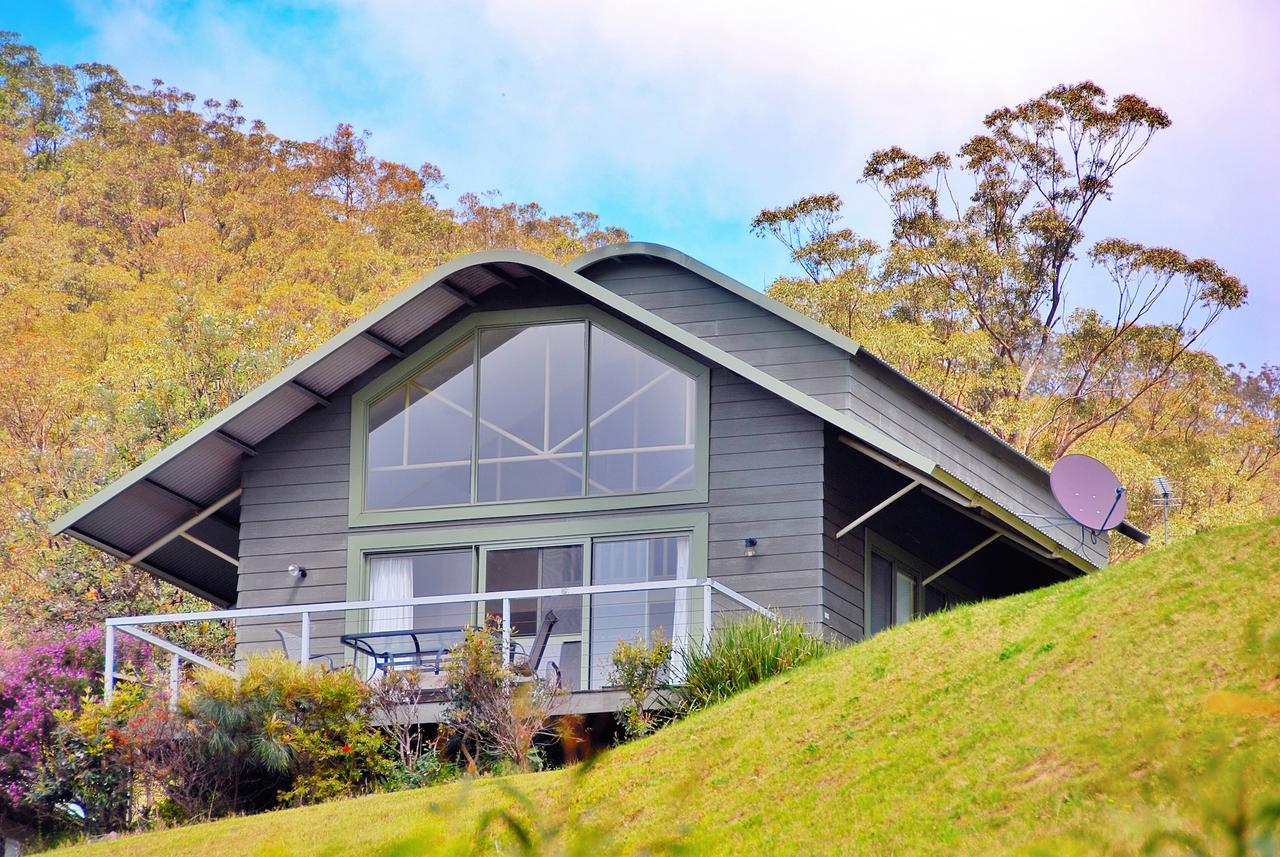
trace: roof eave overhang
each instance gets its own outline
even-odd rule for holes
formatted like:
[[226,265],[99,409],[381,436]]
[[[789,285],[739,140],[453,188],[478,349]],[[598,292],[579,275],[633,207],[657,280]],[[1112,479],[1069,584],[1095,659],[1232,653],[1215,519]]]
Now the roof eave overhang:
[[[869,360],[885,368],[942,405],[954,414],[974,426],[1030,467],[1047,477],[1048,469],[921,386],[917,382],[877,356],[861,348],[857,342],[840,334],[760,292],[669,246],[647,242],[627,242],[602,246],[575,258],[567,265],[576,273],[602,262],[632,256],[647,256],[676,264],[759,306],[858,358]],[[926,474],[942,473],[954,480],[940,465],[918,455],[917,461],[901,460]],[[1142,544],[1148,543],[1150,535],[1125,521],[1117,528],[1117,532]],[[1019,517],[1023,530],[1029,529],[1048,539],[1050,544],[1060,544]],[[1067,552],[1090,568],[1095,567],[1072,551]],[[970,493],[978,493],[965,483],[959,482]]]
[[[612,256],[642,253],[675,262],[856,355],[857,344],[671,248],[648,244],[628,244],[594,250],[570,263],[572,270],[537,255],[520,250],[495,250],[469,254],[441,266],[213,417],[56,520],[49,528],[56,535],[73,529],[76,523],[205,439],[219,433],[227,423],[283,387],[296,383],[298,376],[318,364],[429,289],[468,268],[502,264],[517,265],[565,283],[588,298],[697,355],[764,388],[917,472],[935,477],[971,498],[1048,550],[1085,571],[1094,567],[1065,546],[945,471],[936,461],[917,453],[875,427],[828,406],[784,382],[667,321],[577,272]],[[83,532],[74,531],[74,536],[90,542]]]

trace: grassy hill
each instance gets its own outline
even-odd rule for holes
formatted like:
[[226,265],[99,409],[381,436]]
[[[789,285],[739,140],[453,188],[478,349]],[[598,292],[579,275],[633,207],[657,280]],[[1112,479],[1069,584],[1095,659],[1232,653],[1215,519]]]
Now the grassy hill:
[[1135,851],[1157,829],[1207,830],[1203,814],[1280,795],[1280,520],[1212,532],[1101,573],[1021,596],[963,608],[906,625],[784,676],[643,740],[607,753],[585,773],[567,770],[365,798],[139,836],[67,851],[74,855],[396,854],[445,853],[474,840],[479,816],[503,806],[532,826],[547,829],[569,819],[576,834],[557,837],[554,848],[633,852],[677,837],[693,850],[732,853],[1122,853]]

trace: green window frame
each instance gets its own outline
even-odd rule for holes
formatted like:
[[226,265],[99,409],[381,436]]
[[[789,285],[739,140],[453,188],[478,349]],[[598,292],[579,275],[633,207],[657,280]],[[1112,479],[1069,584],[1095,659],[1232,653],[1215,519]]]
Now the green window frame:
[[[864,624],[863,639],[873,636],[870,627],[872,608],[872,583],[871,576],[872,554],[876,554],[891,562],[893,574],[912,579],[912,619],[926,615],[926,588],[941,593],[957,603],[977,600],[977,594],[944,576],[924,586],[923,582],[935,570],[929,563],[869,528],[864,528]],[[889,627],[900,623],[894,621]]]
[[[710,368],[669,347],[595,307],[577,306],[474,313],[436,338],[353,395],[349,517],[351,527],[443,522],[543,514],[571,513],[707,502],[708,492],[710,400]],[[585,477],[582,495],[517,501],[477,501],[474,440],[472,447],[472,502],[459,504],[390,509],[367,509],[369,407],[389,392],[404,385],[428,367],[485,330],[515,326],[563,323],[582,322],[588,331],[592,325],[666,363],[693,379],[695,388],[692,486],[671,490],[609,494],[589,494]],[[586,378],[590,377],[590,349],[587,349]],[[585,467],[590,443],[583,443]]]
[[[369,562],[374,557],[400,553],[421,553],[435,550],[468,549],[472,551],[472,592],[479,593],[485,589],[485,555],[492,550],[580,544],[584,546],[583,571],[584,586],[594,582],[592,567],[592,548],[596,542],[622,539],[685,535],[689,537],[689,563],[686,579],[702,579],[708,577],[708,515],[704,512],[668,512],[514,524],[487,524],[414,531],[388,531],[353,534],[348,538],[347,601],[365,601],[369,595]],[[591,618],[589,597],[585,596],[581,631],[577,636],[583,644],[578,688],[586,689],[589,684],[591,660]],[[357,633],[367,630],[368,618],[363,611],[351,611],[345,616],[346,633]],[[355,657],[351,649],[343,649],[346,663],[354,663]],[[701,621],[695,615],[690,622]]]

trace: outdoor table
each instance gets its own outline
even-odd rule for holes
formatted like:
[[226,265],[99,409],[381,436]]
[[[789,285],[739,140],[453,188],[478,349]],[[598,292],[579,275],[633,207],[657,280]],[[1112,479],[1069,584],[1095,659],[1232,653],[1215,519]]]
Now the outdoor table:
[[[455,627],[362,632],[342,634],[340,638],[341,643],[370,658],[374,673],[381,671],[385,674],[394,668],[420,668],[433,661],[433,672],[439,675],[443,658],[448,655],[451,647],[462,635],[462,629]],[[407,641],[412,643],[412,650],[392,645],[397,641]]]

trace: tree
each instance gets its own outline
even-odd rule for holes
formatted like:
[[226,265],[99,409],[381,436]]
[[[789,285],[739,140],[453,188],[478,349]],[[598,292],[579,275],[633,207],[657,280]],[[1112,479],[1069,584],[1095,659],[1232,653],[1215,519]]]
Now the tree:
[[[1248,289],[1213,260],[1113,237],[1085,245],[1089,212],[1115,192],[1117,177],[1171,121],[1165,112],[1135,94],[1109,99],[1098,85],[1088,82],[1055,87],[1037,98],[987,114],[981,131],[956,150],[922,157],[895,146],[871,153],[862,178],[889,208],[889,242],[884,248],[840,225],[843,200],[835,193],[808,196],[786,206],[763,211],[752,221],[754,232],[780,240],[805,276],[778,278],[769,294],[862,343],[1033,457],[1048,463],[1072,448],[1122,441],[1136,472],[1143,449],[1155,442],[1168,418],[1150,413],[1155,402],[1170,403],[1179,417],[1190,418],[1188,390],[1204,385],[1186,369],[1205,362],[1193,349],[1224,312],[1244,305]],[[1245,423],[1254,429],[1235,482],[1274,479],[1276,415],[1257,403],[1266,400],[1274,370],[1233,375],[1210,358],[1217,410],[1204,424],[1220,438],[1237,437]],[[1099,308],[1074,305],[1070,285],[1081,260],[1112,289],[1110,303]],[[1176,456],[1166,446],[1162,456],[1177,461],[1192,482],[1216,467],[1184,446]]]

